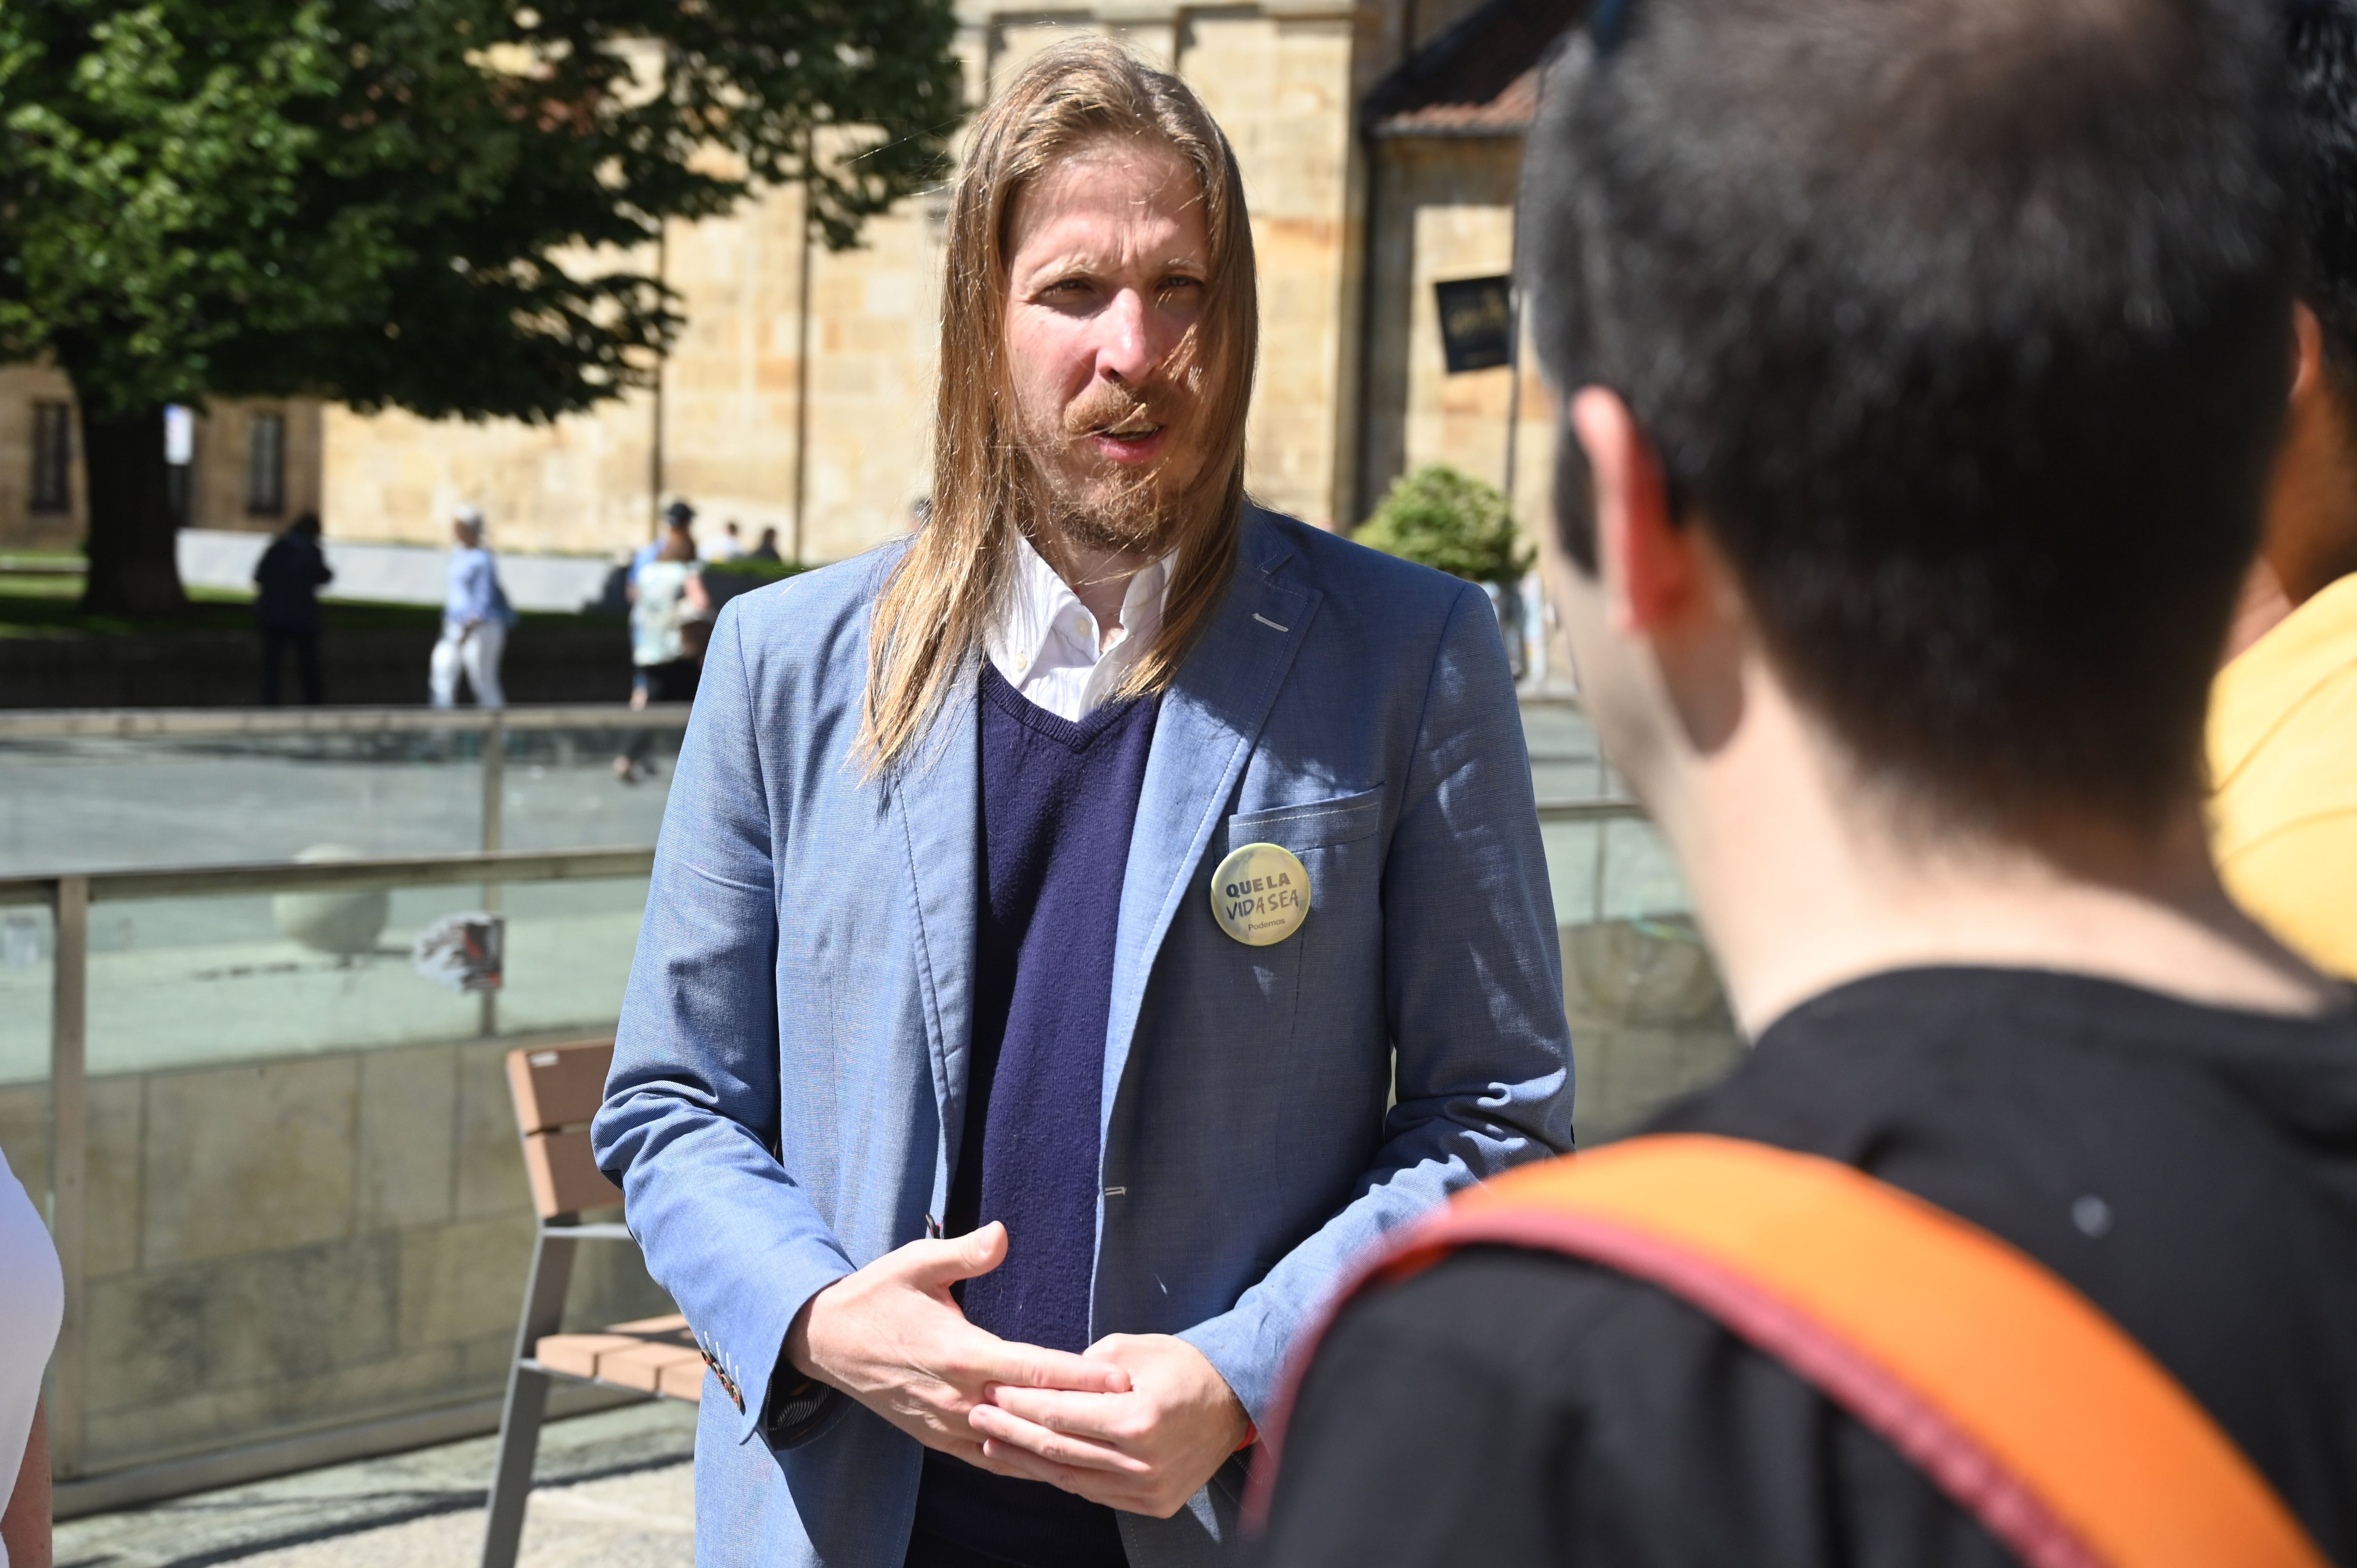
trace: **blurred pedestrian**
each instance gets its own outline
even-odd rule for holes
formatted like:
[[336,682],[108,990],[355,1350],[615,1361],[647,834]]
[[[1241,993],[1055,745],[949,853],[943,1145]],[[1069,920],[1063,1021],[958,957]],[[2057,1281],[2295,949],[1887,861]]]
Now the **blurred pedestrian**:
[[484,521],[479,510],[470,505],[458,508],[453,518],[454,548],[450,557],[442,634],[433,651],[430,666],[430,690],[434,707],[454,707],[462,671],[479,706],[495,709],[505,705],[500,671],[507,635],[516,618],[499,582],[495,560],[484,542]]
[[2276,936],[2327,972],[2357,979],[2357,5],[2351,0],[2308,0],[2288,13],[2293,113],[2302,153],[2304,248],[2293,327],[2298,361],[2266,510],[2263,542],[2212,695],[2209,736],[2212,844],[2228,890]]
[[2160,1560],[2130,1543],[2159,1542],[2216,1563],[2357,1563],[2357,1013],[2351,995],[2260,932],[2224,896],[2201,833],[2201,721],[2281,426],[2296,204],[2275,8],[2230,0],[1959,6],[1946,0],[1651,0],[1600,6],[1550,79],[1526,147],[1517,224],[1534,344],[1564,414],[1544,565],[1598,737],[1676,854],[1753,1053],[1730,1079],[1667,1110],[1639,1137],[1504,1177],[1368,1261],[1302,1380],[1279,1450],[1265,1556],[1273,1568],[1622,1563],[1912,1568]]
[[694,696],[697,660],[689,652],[687,626],[709,618],[710,601],[696,565],[692,543],[683,531],[673,531],[657,559],[641,571],[634,593],[631,619],[633,663],[645,674],[647,700],[657,702],[689,701]]
[[630,704],[641,708],[650,698],[646,668],[636,660],[635,607],[640,601],[638,584],[646,567],[665,556],[666,553],[683,549],[684,556],[673,557],[694,561],[698,553],[691,527],[696,514],[693,507],[684,500],[674,500],[665,510],[662,527],[655,539],[640,548],[633,556],[625,594],[633,610],[633,680]]
[[654,538],[640,546],[633,553],[629,567],[629,583],[634,585],[643,568],[660,557],[673,533],[684,534],[688,539],[692,557],[694,552],[692,527],[696,512],[691,504],[683,499],[676,499],[664,508],[662,522]]
[[[670,528],[656,559],[643,567],[631,589],[631,625],[634,684],[630,705],[636,711],[650,703],[693,702],[698,682],[712,608],[701,574],[696,570],[693,540],[684,528]],[[633,783],[647,768],[652,747],[651,732],[639,730],[614,765],[618,778]]]
[[0,1568],[48,1568],[51,1561],[51,1484],[45,1420],[39,1404],[43,1377],[62,1320],[63,1283],[59,1260],[41,1216],[5,1161],[0,1161]]
[[316,511],[301,513],[264,552],[253,575],[256,588],[256,613],[263,646],[261,700],[265,706],[281,704],[281,665],[290,651],[295,659],[304,703],[317,705],[324,702],[320,659],[321,616],[317,593],[334,579],[320,545],[321,525]]
[[738,522],[733,519],[725,523],[721,536],[707,553],[708,559],[715,562],[735,561],[743,558],[747,553],[747,548],[743,542]]
[[763,527],[758,543],[750,553],[749,559],[772,563],[780,562],[778,530],[774,527]]

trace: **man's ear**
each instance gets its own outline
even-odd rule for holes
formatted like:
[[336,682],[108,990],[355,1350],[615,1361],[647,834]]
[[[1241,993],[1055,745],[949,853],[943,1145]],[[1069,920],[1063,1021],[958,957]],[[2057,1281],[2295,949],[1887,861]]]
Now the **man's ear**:
[[1593,480],[1597,556],[1611,626],[1623,635],[1657,633],[1690,611],[1702,586],[1693,531],[1679,528],[1671,515],[1667,483],[1655,451],[1618,392],[1592,385],[1574,393],[1569,412],[1572,430],[1586,454]]
[[2293,378],[2288,396],[2295,406],[2324,392],[2322,328],[2319,320],[2306,301],[2293,302],[2294,350]]

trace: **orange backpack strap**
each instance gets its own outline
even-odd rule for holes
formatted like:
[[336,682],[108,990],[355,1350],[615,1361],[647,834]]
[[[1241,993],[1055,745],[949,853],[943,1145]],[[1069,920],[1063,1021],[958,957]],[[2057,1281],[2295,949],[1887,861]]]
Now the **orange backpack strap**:
[[1794,1372],[1888,1441],[2031,1568],[2322,1568],[2327,1561],[2265,1479],[2209,1415],[2140,1345],[2066,1283],[2007,1241],[1846,1165],[1742,1140],[1683,1134],[1651,1136],[1513,1171],[1412,1230],[1361,1273],[1355,1287],[1404,1277],[1467,1245],[1502,1244],[1568,1253],[1650,1283],[1691,1304]]

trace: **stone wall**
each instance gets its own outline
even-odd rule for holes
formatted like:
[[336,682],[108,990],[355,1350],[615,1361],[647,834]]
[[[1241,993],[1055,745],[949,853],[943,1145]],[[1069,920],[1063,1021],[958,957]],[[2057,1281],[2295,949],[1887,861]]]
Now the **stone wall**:
[[[324,409],[315,399],[218,400],[196,421],[188,527],[276,532],[304,511],[321,510]],[[255,414],[274,413],[284,420],[284,488],[281,506],[275,511],[257,512],[250,505],[248,456],[251,428]]]
[[87,529],[86,487],[80,470],[78,429],[74,436],[75,456],[70,510],[63,512],[32,512],[29,509],[34,466],[33,439],[35,403],[71,401],[71,386],[63,374],[45,365],[18,364],[0,367],[0,546],[49,550],[71,548]]
[[[323,409],[315,400],[216,400],[196,423],[188,522],[195,527],[275,532],[299,513],[322,504]],[[33,465],[33,407],[36,402],[72,402],[72,386],[62,373],[44,364],[0,366],[0,548],[58,550],[76,547],[87,530],[87,487],[80,458],[80,430],[76,426],[69,511],[35,513],[28,509]],[[285,418],[284,503],[278,511],[264,515],[249,510],[247,444],[253,415],[265,411]]]
[[[610,553],[649,538],[657,502],[683,495],[701,509],[706,538],[733,518],[748,542],[771,526],[791,550],[798,476],[804,495],[803,551],[809,560],[842,559],[904,530],[911,502],[927,493],[946,193],[930,192],[868,224],[854,252],[810,252],[808,457],[796,448],[803,249],[798,192],[773,189],[726,219],[671,226],[660,259],[651,246],[608,262],[662,273],[682,294],[688,325],[662,372],[661,475],[654,471],[655,399],[644,392],[554,424],[426,422],[406,414],[329,411],[325,423],[327,524],[331,536],[438,542],[449,508],[467,500],[485,507],[499,548]],[[1149,0],[1050,8],[984,2],[961,7],[960,45],[977,99],[1046,46],[1081,31],[1103,32],[1189,79],[1234,141],[1253,209],[1265,322],[1247,481],[1260,499],[1326,526],[1338,520],[1355,473],[1360,170],[1352,109],[1372,75],[1395,60],[1398,5],[1289,0],[1201,12]]]
[[[86,1450],[81,1473],[93,1475],[494,1398],[503,1385],[534,1229],[501,1061],[517,1037],[371,1048],[99,1077],[90,1082]],[[1584,1144],[1626,1132],[1663,1102],[1731,1070],[1744,1052],[1692,923],[1674,918],[1567,927],[1562,947],[1578,1070],[1578,1130]],[[631,1247],[585,1245],[570,1303],[570,1327],[590,1327],[669,1310]],[[0,1086],[0,1149],[29,1192],[47,1190],[47,1085]]]
[[[381,1048],[92,1079],[89,1088],[86,1473],[94,1474],[497,1396],[505,1382],[534,1227],[501,1060],[511,1039]],[[591,1326],[670,1310],[629,1245],[585,1244],[569,1303],[574,1326]],[[29,1192],[47,1190],[47,1087],[35,1084],[0,1087],[0,1148]]]
[[[1513,509],[1527,529],[1548,516],[1554,437],[1544,387],[1528,353],[1518,368],[1447,374],[1433,285],[1437,281],[1505,274],[1511,269],[1514,241],[1513,202],[1523,145],[1517,136],[1387,138],[1378,143],[1372,177],[1373,240],[1370,248],[1367,363],[1358,495],[1361,518],[1400,475],[1430,463],[1448,463],[1492,484],[1503,484],[1509,408],[1516,413]],[[1512,393],[1515,376],[1521,376],[1519,401]]]

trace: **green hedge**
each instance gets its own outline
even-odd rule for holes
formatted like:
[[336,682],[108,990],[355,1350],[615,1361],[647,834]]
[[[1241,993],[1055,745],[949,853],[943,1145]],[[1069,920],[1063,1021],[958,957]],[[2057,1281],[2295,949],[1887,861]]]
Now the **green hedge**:
[[1517,582],[1530,567],[1533,553],[1521,542],[1506,497],[1496,488],[1445,465],[1430,465],[1399,478],[1353,536],[1358,542],[1479,584]]

